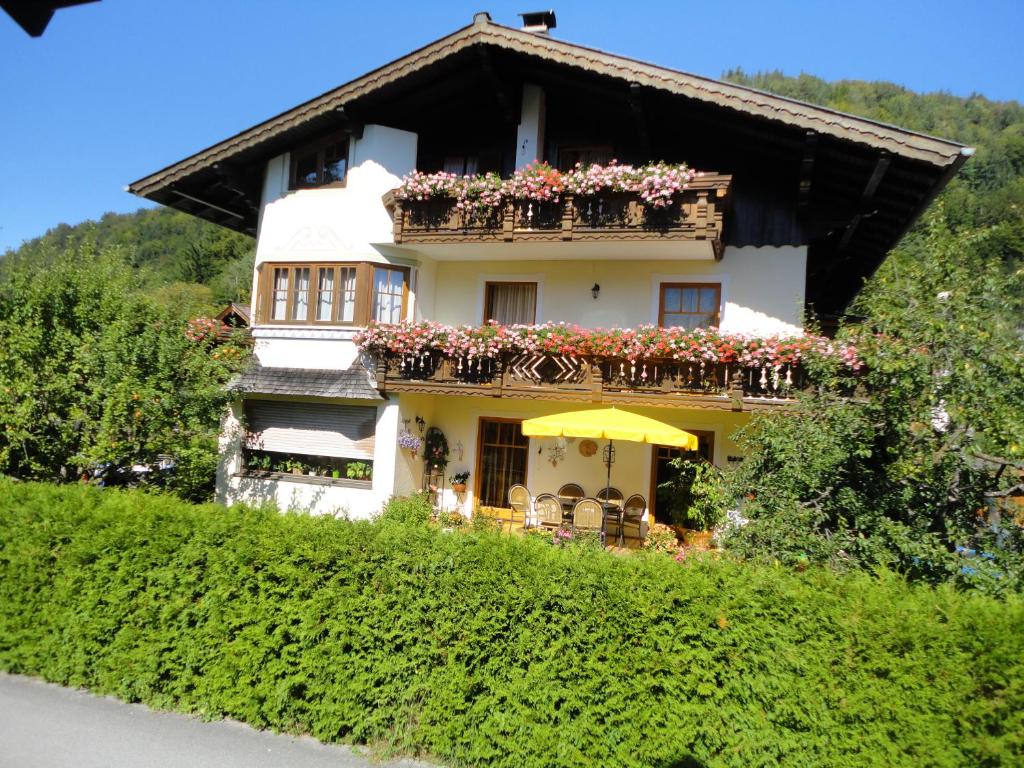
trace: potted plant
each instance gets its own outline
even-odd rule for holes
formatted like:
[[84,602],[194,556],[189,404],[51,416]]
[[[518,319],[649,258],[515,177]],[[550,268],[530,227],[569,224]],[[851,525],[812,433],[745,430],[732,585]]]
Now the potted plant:
[[337,467],[331,469],[331,477],[334,479],[339,479],[340,477],[340,471]]
[[423,443],[419,437],[407,431],[403,431],[398,437],[397,442],[400,447],[409,451],[412,459],[415,459]]
[[368,480],[372,478],[372,466],[366,462],[354,461],[346,464],[346,474],[347,478],[357,480]]
[[455,493],[464,493],[467,488],[467,480],[470,475],[469,471],[457,472],[449,478],[452,489]]
[[725,522],[727,499],[720,471],[707,461],[692,461],[681,457],[672,460],[670,464],[677,471],[672,479],[658,485],[658,510],[667,508],[671,525],[678,538],[693,547],[707,548],[713,536],[713,529]]
[[288,459],[285,463],[286,468],[292,475],[302,475],[304,470],[304,466],[302,462],[294,459]]
[[437,427],[430,427],[426,433],[424,444],[424,457],[430,467],[442,473],[448,463],[449,447],[445,436],[442,430]]

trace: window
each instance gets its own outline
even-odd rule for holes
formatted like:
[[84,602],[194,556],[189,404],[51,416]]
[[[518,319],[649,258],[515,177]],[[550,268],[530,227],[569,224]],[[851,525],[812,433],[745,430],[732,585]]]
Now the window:
[[537,282],[487,282],[485,286],[485,300],[484,323],[493,320],[501,324],[532,324],[536,322]]
[[290,189],[313,188],[333,184],[343,186],[347,171],[348,139],[332,138],[326,141],[300,149],[292,153]]
[[720,321],[719,311],[721,292],[721,284],[662,283],[660,290],[659,323],[661,327],[681,327],[691,329],[701,327],[718,326]]
[[445,173],[451,173],[459,176],[468,175],[472,176],[479,172],[479,158],[473,155],[467,156],[461,156],[453,155],[444,157],[442,169]]
[[387,267],[374,266],[373,273],[372,306],[371,319],[381,323],[397,323],[401,321],[403,316],[405,289],[405,270]]
[[363,263],[359,264],[263,264],[260,285],[258,319],[263,323],[304,324],[365,325],[371,319],[386,323],[399,323],[405,318],[409,272],[407,268]]
[[243,446],[247,470],[284,472],[346,481],[369,488],[372,477],[377,409],[373,406],[358,406],[272,401],[247,400],[244,407],[248,429]]

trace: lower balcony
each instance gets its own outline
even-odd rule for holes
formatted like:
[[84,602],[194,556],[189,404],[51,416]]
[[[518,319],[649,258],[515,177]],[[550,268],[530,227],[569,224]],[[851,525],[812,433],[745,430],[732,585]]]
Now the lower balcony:
[[448,357],[437,351],[418,354],[387,354],[376,357],[376,385],[381,392],[409,392],[425,394],[482,396],[534,400],[572,401],[740,411],[776,408],[793,403],[793,394],[808,384],[805,369],[799,362],[752,367],[734,363],[702,363],[663,359],[630,360],[623,358],[563,355],[547,353],[505,353],[492,357]]

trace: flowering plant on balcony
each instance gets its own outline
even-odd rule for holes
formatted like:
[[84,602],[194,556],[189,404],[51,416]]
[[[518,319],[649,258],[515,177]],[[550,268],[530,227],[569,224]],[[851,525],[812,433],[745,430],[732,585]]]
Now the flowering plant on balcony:
[[675,195],[685,189],[697,174],[685,165],[670,165],[662,162],[653,165],[644,167],[638,174],[635,190],[646,204],[655,208],[664,208],[670,206]]
[[735,333],[724,333],[715,328],[662,328],[646,325],[637,328],[587,329],[564,323],[502,326],[492,322],[482,326],[450,326],[428,321],[392,325],[372,324],[354,338],[363,351],[375,355],[418,356],[438,353],[447,358],[496,358],[503,354],[548,354],[639,361],[673,360],[698,364],[736,364],[748,368],[774,367],[798,363],[810,357],[836,360],[848,371],[858,371],[863,365],[854,346],[813,335],[760,337]]
[[456,174],[443,172],[429,173],[416,171],[403,177],[401,183],[395,193],[397,199],[423,201],[435,198],[459,198],[462,194],[463,190],[466,185],[465,178]]
[[506,182],[505,194],[517,200],[528,200],[538,202],[549,202],[558,203],[560,194],[564,191],[564,178],[562,173],[545,162],[535,161],[525,167],[516,171],[511,179]]
[[607,192],[637,193],[645,204],[654,208],[669,207],[678,193],[686,189],[693,179],[702,175],[683,164],[655,163],[642,166],[634,166],[613,161],[604,166],[595,164],[585,167],[579,164],[571,171],[563,173],[544,162],[537,161],[515,172],[512,178],[503,180],[495,173],[461,176],[445,172],[427,173],[417,171],[405,176],[395,192],[396,198],[403,201],[424,201],[434,199],[454,199],[458,208],[480,212],[500,207],[505,200],[524,200],[557,203],[564,192],[582,196],[592,196]]
[[463,211],[489,214],[503,203],[503,181],[497,173],[488,173],[470,177],[464,176],[457,188],[456,207]]
[[656,208],[669,207],[676,194],[686,189],[691,181],[702,174],[694,171],[685,164],[670,164],[663,162],[637,167],[621,164],[613,160],[606,166],[594,165],[584,168],[578,164],[574,170],[565,175],[565,187],[567,191],[580,196],[593,196],[607,191],[638,193],[645,204]]

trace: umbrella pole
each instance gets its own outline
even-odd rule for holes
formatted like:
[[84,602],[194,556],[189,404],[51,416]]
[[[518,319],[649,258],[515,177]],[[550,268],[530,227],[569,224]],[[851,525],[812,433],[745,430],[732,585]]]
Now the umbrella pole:
[[[602,506],[602,529],[607,529],[606,528],[606,524],[607,514],[605,510],[605,507],[610,504],[609,493],[610,495],[610,476],[613,456],[612,449],[613,441],[609,438],[608,449],[607,473],[606,478],[606,492],[604,504]],[[607,539],[607,531],[605,530],[605,539]]]

